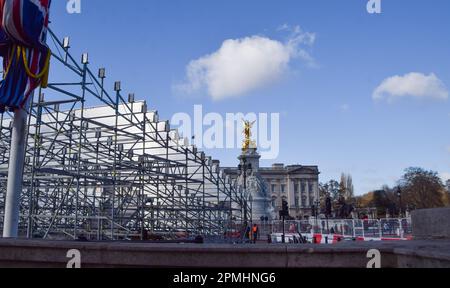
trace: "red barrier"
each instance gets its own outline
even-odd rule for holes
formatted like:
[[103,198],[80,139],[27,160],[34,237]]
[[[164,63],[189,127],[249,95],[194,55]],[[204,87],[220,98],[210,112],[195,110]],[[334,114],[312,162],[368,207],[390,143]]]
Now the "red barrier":
[[314,243],[317,244],[321,244],[322,239],[322,235],[320,234],[314,234],[313,239],[314,237]]

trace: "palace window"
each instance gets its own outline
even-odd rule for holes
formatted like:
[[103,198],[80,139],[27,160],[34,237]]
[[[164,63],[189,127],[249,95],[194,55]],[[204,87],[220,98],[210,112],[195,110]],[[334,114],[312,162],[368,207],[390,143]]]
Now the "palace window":
[[306,205],[307,197],[306,196],[302,196],[302,201],[304,208]]

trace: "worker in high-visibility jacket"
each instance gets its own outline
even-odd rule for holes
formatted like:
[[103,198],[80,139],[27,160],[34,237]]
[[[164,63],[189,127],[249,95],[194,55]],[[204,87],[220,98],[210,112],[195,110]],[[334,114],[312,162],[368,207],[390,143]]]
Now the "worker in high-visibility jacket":
[[258,239],[259,229],[258,225],[256,224],[254,224],[252,228],[252,232],[253,238],[252,237],[253,243],[256,243],[257,239]]

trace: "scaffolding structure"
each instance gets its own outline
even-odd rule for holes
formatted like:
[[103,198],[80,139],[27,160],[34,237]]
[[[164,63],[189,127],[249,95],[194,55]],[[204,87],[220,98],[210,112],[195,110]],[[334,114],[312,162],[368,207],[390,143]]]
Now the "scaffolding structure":
[[[131,239],[138,240],[201,236],[222,239],[250,218],[252,211],[243,189],[221,172],[219,161],[212,160],[172,129],[169,122],[160,120],[158,112],[149,110],[145,101],[136,101],[134,94],[123,96],[120,82],[115,82],[113,92],[108,92],[105,83],[105,68],[94,74],[90,69],[88,55],[83,53],[81,63],[77,62],[70,52],[69,38],[60,39],[49,29],[49,42],[52,52],[52,67],[62,66],[64,74],[62,82],[51,78],[47,89],[37,91],[29,110],[25,164],[21,199],[19,232],[21,237],[52,239],[77,239],[81,237],[94,240],[118,240]],[[0,230],[3,225],[12,117],[7,113],[0,116]]]

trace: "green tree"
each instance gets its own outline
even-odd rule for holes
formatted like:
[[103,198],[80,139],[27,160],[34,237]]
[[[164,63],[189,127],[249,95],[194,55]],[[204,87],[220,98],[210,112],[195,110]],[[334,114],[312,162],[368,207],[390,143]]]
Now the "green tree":
[[377,208],[377,217],[384,218],[388,213],[392,216],[397,216],[399,212],[397,202],[396,191],[385,184],[380,190],[373,191],[363,195],[356,197],[356,202],[359,208]]
[[389,190],[383,189],[384,190],[380,190],[374,191],[373,197],[372,201],[371,206],[377,208],[377,213],[379,218],[385,217],[388,213],[392,215],[390,216],[395,216],[397,213],[397,208],[396,203],[392,201],[390,193],[391,194]]
[[339,197],[339,183],[335,180],[331,180],[327,182],[320,184],[320,199],[321,197],[320,205],[323,212],[325,209],[325,202],[327,197],[330,197],[332,202],[332,210],[334,211],[340,207],[338,207]]
[[445,188],[437,172],[433,171],[428,171],[422,168],[412,167],[405,170],[405,173],[400,181],[400,184],[402,188],[402,209],[407,206],[419,209],[442,207],[446,205],[447,197]]
[[338,182],[334,180],[333,180],[328,181],[328,182],[320,184],[320,188],[321,198],[323,198],[330,197],[332,200],[337,201],[339,198],[339,184]]

